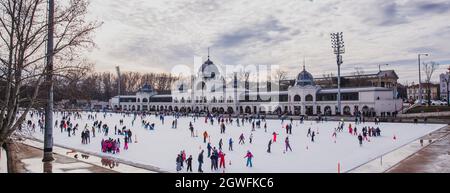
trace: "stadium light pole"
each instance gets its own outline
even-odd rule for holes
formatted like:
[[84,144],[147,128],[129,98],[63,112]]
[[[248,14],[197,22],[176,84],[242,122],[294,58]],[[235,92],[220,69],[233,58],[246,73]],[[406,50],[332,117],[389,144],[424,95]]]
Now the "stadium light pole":
[[447,83],[446,87],[447,87],[446,91],[447,89],[447,106],[450,106],[450,68],[449,66],[448,71],[449,71],[447,75],[447,76],[444,77],[444,81]]
[[331,36],[332,47],[335,55],[336,55],[336,60],[338,68],[338,94],[337,98],[338,102],[338,111],[335,113],[340,115],[341,113],[341,97],[340,82],[341,84],[340,75],[340,67],[343,62],[342,58],[342,54],[346,53],[345,52],[345,48],[343,38],[343,32],[335,32],[337,33],[332,33],[330,34]]
[[121,82],[120,69],[119,65],[116,65],[116,70],[118,78],[118,107],[120,110],[121,112],[122,108],[120,105],[120,101],[121,87]]
[[422,100],[423,98],[422,93],[422,89],[421,74],[421,56],[428,56],[431,54],[425,53],[421,53],[419,54],[418,55],[418,64],[419,70],[418,68],[419,72],[419,104],[422,104]]
[[52,173],[52,161],[54,161],[53,152],[53,91],[53,72],[54,38],[54,0],[48,0],[48,19],[47,23],[48,31],[47,35],[48,37],[47,43],[46,58],[46,71],[47,95],[47,102],[45,110],[45,120],[44,139],[43,160],[42,158],[43,166],[43,173]]

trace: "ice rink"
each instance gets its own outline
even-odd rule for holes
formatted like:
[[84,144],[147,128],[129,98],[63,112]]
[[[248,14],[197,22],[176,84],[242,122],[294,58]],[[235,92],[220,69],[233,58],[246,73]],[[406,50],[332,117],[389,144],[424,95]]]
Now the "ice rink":
[[[193,171],[196,172],[198,167],[197,158],[201,149],[205,149],[203,168],[204,172],[211,172],[210,167],[211,162],[207,155],[206,145],[203,141],[202,135],[205,130],[209,133],[212,146],[218,147],[219,140],[223,138],[223,150],[225,154],[226,170],[213,171],[218,173],[227,172],[257,173],[266,172],[329,172],[333,173],[337,172],[337,166],[340,162],[341,172],[347,171],[370,160],[438,129],[446,125],[433,124],[383,123],[376,125],[372,122],[357,125],[358,133],[365,126],[381,127],[381,137],[371,137],[360,148],[357,136],[349,134],[348,129],[350,123],[354,128],[354,122],[346,122],[343,131],[338,133],[336,139],[331,136],[338,125],[338,122],[324,122],[306,121],[302,124],[297,120],[293,121],[292,135],[288,135],[293,152],[284,152],[285,146],[284,141],[287,135],[283,126],[291,122],[286,119],[282,125],[281,120],[267,120],[267,133],[264,129],[264,122],[253,132],[251,123],[246,122],[244,126],[237,127],[235,118],[232,125],[226,123],[226,134],[220,134],[219,125],[216,118],[213,125],[205,122],[205,118],[201,117],[195,121],[190,117],[182,117],[178,119],[178,129],[171,128],[174,117],[165,115],[165,121],[163,125],[157,116],[151,115],[143,118],[151,123],[155,123],[155,130],[148,130],[143,127],[141,117],[137,116],[133,127],[132,125],[133,115],[107,114],[105,118],[103,113],[97,113],[97,120],[107,124],[110,128],[108,136],[98,133],[96,128],[96,138],[91,137],[90,144],[81,144],[81,132],[87,123],[89,131],[94,121],[87,119],[87,114],[95,115],[92,113],[83,113],[82,119],[70,118],[73,125],[80,124],[75,136],[69,137],[66,131],[61,133],[59,126],[54,128],[54,137],[55,145],[62,145],[82,150],[91,153],[115,157],[132,162],[158,167],[165,171],[176,172],[176,156],[181,150],[185,150],[187,156],[193,155]],[[137,142],[129,143],[129,150],[123,150],[123,136],[114,134],[114,125],[120,128],[119,119],[124,119],[124,125],[133,132],[133,141],[137,136]],[[101,140],[111,138],[121,138],[121,151],[119,154],[101,153]],[[254,154],[253,168],[246,167],[245,155],[248,149]],[[267,146],[273,132],[278,133],[277,142],[272,144],[272,153],[266,153]],[[43,135],[38,128],[36,115],[33,120],[36,125],[36,130],[32,135],[39,139],[43,139]],[[198,137],[191,137],[189,129],[189,122],[192,122]],[[315,142],[311,142],[311,138],[307,136],[308,128],[316,132]],[[233,151],[228,151],[228,138],[234,138]],[[237,143],[242,132],[246,138],[244,146]],[[61,114],[55,114],[54,121],[61,121]],[[250,145],[248,138],[253,133],[253,143]],[[181,171],[185,172],[185,168]]]

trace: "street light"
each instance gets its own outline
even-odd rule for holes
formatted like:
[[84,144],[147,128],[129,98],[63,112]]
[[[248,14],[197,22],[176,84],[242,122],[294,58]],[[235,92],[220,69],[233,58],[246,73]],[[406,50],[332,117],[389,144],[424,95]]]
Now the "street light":
[[118,84],[117,82],[118,86],[118,107],[120,110],[121,112],[122,110],[122,108],[120,104],[121,100],[120,102],[121,96],[120,98],[121,92],[121,78],[120,69],[119,65],[116,65],[116,70],[118,78]]
[[54,0],[48,0],[48,23],[47,40],[46,71],[47,75],[46,76],[46,80],[48,84],[47,97],[48,95],[45,111],[45,119],[44,142],[43,156],[44,168],[44,173],[51,173],[52,168],[51,163],[54,159],[53,154],[53,109],[54,109],[53,105],[54,99],[53,95],[54,91],[53,78],[53,72],[54,42],[54,18],[55,4]]
[[420,69],[421,63],[421,56],[428,56],[431,54],[425,53],[421,53],[419,54],[418,55],[418,59],[419,75],[419,104],[422,104],[422,89],[421,74],[421,67]]
[[445,75],[447,76],[444,75],[444,81],[448,84],[446,85],[447,89],[446,87],[447,93],[447,106],[450,106],[450,67],[448,68],[449,72]]
[[340,67],[343,62],[341,54],[344,54],[345,52],[345,48],[343,38],[343,32],[335,32],[337,33],[332,33],[330,34],[331,36],[332,47],[335,55],[336,55],[336,60],[338,68],[338,97],[337,95],[338,103],[338,111],[335,113],[340,115],[341,111],[341,100],[340,81]]

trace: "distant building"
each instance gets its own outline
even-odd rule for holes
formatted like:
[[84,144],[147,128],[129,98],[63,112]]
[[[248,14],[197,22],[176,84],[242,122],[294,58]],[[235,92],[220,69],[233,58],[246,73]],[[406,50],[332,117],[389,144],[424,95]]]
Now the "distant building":
[[449,67],[447,72],[440,75],[440,99],[448,101],[449,100],[449,96],[450,76],[450,67]]
[[[424,100],[429,100],[427,92],[429,86],[430,87],[431,94],[430,92],[431,100],[439,100],[440,98],[440,89],[439,84],[427,83],[422,83],[422,96]],[[414,84],[412,85],[407,87],[407,92],[408,100],[413,101],[418,100],[419,98],[419,84]]]

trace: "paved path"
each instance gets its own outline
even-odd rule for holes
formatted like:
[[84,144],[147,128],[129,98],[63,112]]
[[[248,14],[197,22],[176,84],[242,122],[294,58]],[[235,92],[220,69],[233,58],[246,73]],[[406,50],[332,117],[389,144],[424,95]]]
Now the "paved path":
[[[410,164],[403,161],[406,160],[413,156],[415,156],[422,151],[431,147],[435,147],[436,151],[447,152],[450,146],[446,147],[436,147],[436,142],[442,139],[450,133],[450,127],[448,126],[442,128],[427,135],[417,139],[403,146],[374,159],[360,166],[349,171],[349,173],[378,173],[389,172],[393,168],[403,164],[404,169]],[[427,164],[431,164],[431,160],[427,163],[423,163],[423,161],[417,160],[416,166],[421,164],[425,165]],[[419,142],[423,139],[423,143]],[[407,172],[406,168],[403,172]],[[450,159],[446,160],[450,162]]]
[[424,137],[424,141],[432,140],[432,143],[428,145],[413,155],[402,161],[395,166],[388,170],[387,172],[392,173],[450,173],[450,125],[445,128],[437,131],[428,136]]
[[[62,155],[58,154],[54,154],[55,161],[52,164],[52,173],[117,173],[110,169],[81,161],[77,159]],[[44,167],[42,160],[43,153],[41,149],[20,143],[17,143],[17,157],[20,161],[18,164],[18,169],[20,173],[43,173]]]
[[[53,149],[54,154],[60,155],[64,155],[65,157],[76,158],[80,162],[82,162],[96,166],[102,167],[116,172],[125,173],[151,173],[162,172],[164,171],[152,170],[144,167],[148,167],[150,166],[141,167],[137,164],[129,163],[119,160],[111,158],[101,157],[94,155],[81,152],[75,150],[62,147],[58,146],[54,146]],[[28,140],[22,141],[22,143],[42,150],[43,146],[42,142],[26,139]]]

